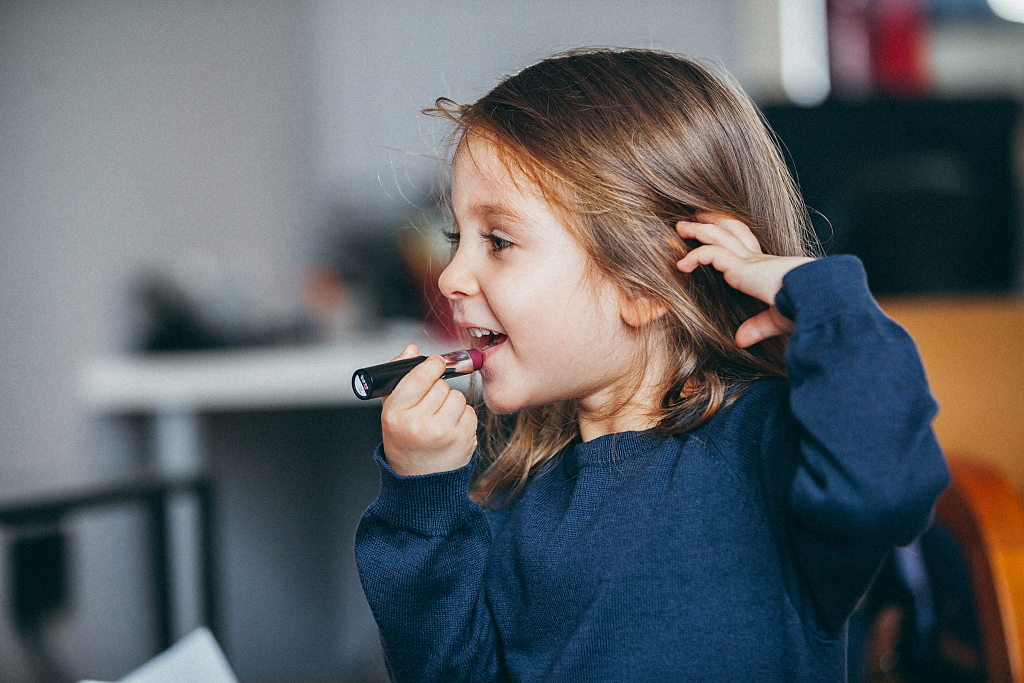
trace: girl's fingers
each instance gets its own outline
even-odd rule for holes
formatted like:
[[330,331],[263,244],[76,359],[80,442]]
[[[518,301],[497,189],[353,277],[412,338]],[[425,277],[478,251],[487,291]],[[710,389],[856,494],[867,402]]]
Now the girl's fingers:
[[718,224],[708,223],[680,222],[676,227],[678,234],[685,239],[695,239],[706,245],[714,245],[730,249],[739,252],[748,252],[747,246],[731,232]]
[[432,384],[427,392],[415,407],[427,414],[437,415],[442,409],[452,390],[448,384],[439,377]]
[[[391,409],[404,410],[419,405],[428,395],[445,370],[445,362],[438,356],[432,356],[412,369],[399,381],[391,395],[385,398],[386,405]],[[440,401],[436,401],[435,410]],[[405,357],[405,351],[400,358]]]
[[746,348],[766,339],[791,332],[794,328],[794,323],[780,313],[776,307],[773,306],[761,313],[743,322],[737,330],[735,339],[739,347]]
[[717,270],[723,272],[736,265],[741,261],[741,257],[731,250],[722,246],[705,244],[705,245],[692,250],[684,256],[684,258],[677,262],[677,266],[682,272],[691,273],[698,267],[702,265],[711,265]]
[[471,449],[470,454],[478,449],[477,432],[478,420],[476,412],[471,406],[465,405],[459,418],[455,425],[455,430],[465,435],[466,439],[466,446]]
[[471,429],[474,436],[474,451],[476,448],[476,429],[478,421],[476,412],[470,405],[464,405],[462,412],[456,424],[456,429],[464,428]]
[[466,396],[457,390],[449,390],[436,411],[436,417],[447,424],[456,425],[462,417],[467,405]]
[[677,263],[677,267],[684,273],[691,273],[702,265],[709,265],[722,273],[726,281],[731,287],[769,304],[774,303],[774,298],[782,285],[782,278],[788,270],[810,259],[780,258],[761,254],[742,256],[727,248],[715,245],[704,245],[693,250]]
[[419,355],[418,348],[415,344],[409,344],[401,353],[390,361],[388,362],[393,362],[397,360],[401,360],[415,357]]
[[694,238],[706,243],[716,243],[725,246],[733,246],[729,243],[733,241],[745,249],[755,253],[762,253],[760,245],[750,228],[741,221],[723,214],[707,212],[701,212],[696,215],[697,222],[682,222],[676,226],[678,231],[681,226],[712,226],[713,230],[704,230],[707,241],[696,234],[690,235],[684,235],[680,232],[681,236]]
[[452,389],[441,377],[445,370],[445,363],[437,356],[432,356],[412,370],[399,382],[391,396],[387,397],[390,409],[405,410],[413,409],[422,414],[436,417],[449,424],[455,424],[466,406],[466,397],[460,392]]
[[698,220],[702,220],[716,224],[728,231],[749,249],[754,252],[758,253],[762,253],[761,246],[749,225],[735,218],[722,214],[707,212],[702,212],[697,214]]
[[[771,305],[782,286],[782,279],[788,271],[814,259],[810,257],[785,257],[765,255],[749,227],[740,221],[721,214],[703,212],[697,214],[696,218],[706,223],[680,222],[675,226],[681,237],[699,240],[702,244],[689,252],[676,264],[680,271],[690,274],[702,265],[710,265],[723,274],[726,282],[734,288]],[[787,322],[775,323],[782,331],[767,326],[761,327],[763,320],[751,322],[750,331],[752,341],[740,346],[747,346],[767,337],[782,333]]]
[[[390,362],[412,358],[413,358],[419,355],[418,348],[415,344],[408,344],[400,354],[389,361]],[[382,401],[382,405],[387,405],[389,401],[391,401],[392,395],[383,397]],[[400,396],[398,400],[394,402],[395,407],[398,407],[402,402]]]

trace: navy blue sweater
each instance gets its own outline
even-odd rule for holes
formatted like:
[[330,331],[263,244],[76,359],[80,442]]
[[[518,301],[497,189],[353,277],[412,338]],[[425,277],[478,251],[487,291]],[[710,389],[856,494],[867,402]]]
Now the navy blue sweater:
[[656,430],[616,434],[572,446],[548,465],[507,506],[485,511],[466,497],[473,465],[450,472],[407,478],[392,472],[378,448],[382,489],[358,526],[355,549],[363,586],[380,629],[388,667],[395,681],[844,681],[846,620],[891,547],[910,543],[928,524],[934,502],[950,478],[931,426],[936,409],[913,340],[872,301],[859,261],[838,256],[802,266],[787,274],[776,305],[797,324],[787,349],[788,381],[765,381],[754,385],[705,425],[686,435],[665,436]]

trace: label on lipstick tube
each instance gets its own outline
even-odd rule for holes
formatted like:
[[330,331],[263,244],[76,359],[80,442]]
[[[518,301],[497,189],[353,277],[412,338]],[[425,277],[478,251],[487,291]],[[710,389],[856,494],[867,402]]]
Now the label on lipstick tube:
[[353,388],[358,398],[367,399],[370,397],[370,388],[368,380],[364,374],[357,372],[353,378]]

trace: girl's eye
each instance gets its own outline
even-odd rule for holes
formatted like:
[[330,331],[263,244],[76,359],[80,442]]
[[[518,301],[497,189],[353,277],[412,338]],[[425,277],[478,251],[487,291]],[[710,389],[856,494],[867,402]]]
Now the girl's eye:
[[444,230],[443,233],[444,238],[453,246],[458,245],[460,241],[460,232],[457,230],[448,231],[450,230]]
[[500,252],[513,245],[510,241],[504,239],[497,235],[492,233],[484,236],[486,240],[490,243],[490,248],[492,252]]

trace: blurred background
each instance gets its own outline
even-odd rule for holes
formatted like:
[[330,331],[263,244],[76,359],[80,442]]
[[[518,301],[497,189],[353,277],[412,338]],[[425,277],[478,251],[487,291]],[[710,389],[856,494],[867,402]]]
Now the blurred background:
[[[376,631],[358,583],[350,546],[358,516],[376,494],[376,470],[369,457],[379,438],[378,407],[350,404],[348,378],[357,364],[387,360],[412,338],[444,346],[448,335],[430,290],[437,263],[435,198],[444,185],[445,128],[418,113],[441,96],[471,102],[501,78],[561,49],[589,45],[652,47],[710,60],[729,70],[760,105],[785,144],[827,249],[863,257],[876,294],[916,325],[935,357],[936,389],[962,395],[965,360],[998,362],[968,402],[976,410],[998,385],[1003,400],[982,415],[939,424],[947,449],[971,449],[1006,472],[1019,491],[1024,481],[1020,353],[1011,341],[1022,332],[1019,105],[1024,92],[1024,8],[1011,0],[566,0],[335,2],[324,0],[215,1],[0,0],[0,682],[120,678],[198,622],[210,621],[241,681],[384,681]],[[189,581],[158,572],[167,556],[210,575],[193,581],[206,607],[160,614]],[[154,520],[175,507],[183,514],[169,540]],[[960,339],[994,344],[970,352],[948,344]],[[185,499],[210,492],[212,509]],[[300,388],[288,378],[311,375]],[[968,428],[983,425],[987,441]]]

